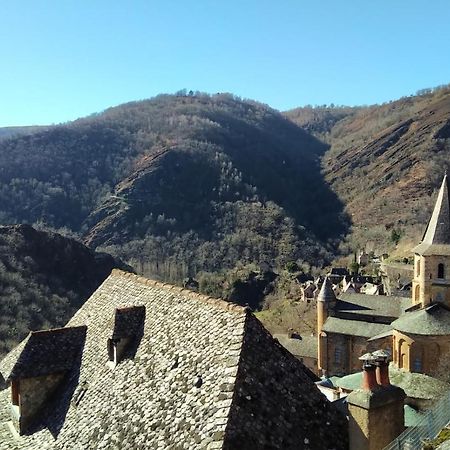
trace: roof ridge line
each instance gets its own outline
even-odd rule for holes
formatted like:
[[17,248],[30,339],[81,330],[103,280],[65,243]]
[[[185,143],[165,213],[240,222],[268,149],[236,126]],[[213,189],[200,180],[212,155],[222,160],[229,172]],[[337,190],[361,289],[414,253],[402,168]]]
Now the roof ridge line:
[[109,276],[117,276],[123,278],[128,278],[133,279],[140,283],[182,294],[182,295],[201,302],[214,305],[230,311],[238,313],[249,312],[249,308],[245,306],[242,306],[236,303],[198,293],[190,290],[186,288],[144,277],[131,272],[127,272],[120,269],[114,268]]

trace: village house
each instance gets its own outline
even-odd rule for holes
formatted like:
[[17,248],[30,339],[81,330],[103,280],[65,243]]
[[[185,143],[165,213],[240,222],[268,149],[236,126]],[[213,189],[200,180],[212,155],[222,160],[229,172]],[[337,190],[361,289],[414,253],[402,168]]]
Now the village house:
[[311,379],[310,371],[271,336],[247,308],[201,295],[192,291],[153,281],[131,274],[115,270],[63,328],[33,332],[1,361],[0,371],[8,387],[0,392],[0,450],[68,449],[72,450],[199,449],[249,450],[266,449],[346,449],[348,444],[347,420],[320,393]]

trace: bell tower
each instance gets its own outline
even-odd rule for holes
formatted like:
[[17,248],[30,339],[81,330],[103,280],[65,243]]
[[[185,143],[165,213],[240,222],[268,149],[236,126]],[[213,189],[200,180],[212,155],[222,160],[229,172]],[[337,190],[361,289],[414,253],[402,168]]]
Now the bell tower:
[[447,173],[445,174],[437,197],[433,212],[422,239],[421,243],[412,250],[414,254],[414,275],[412,285],[412,298],[413,304],[421,304],[422,308],[433,302],[440,302],[450,306],[450,211],[448,181]]
[[327,346],[327,336],[322,330],[324,324],[330,314],[330,312],[334,307],[336,303],[336,297],[333,290],[332,285],[328,277],[326,277],[322,285],[317,298],[317,322],[318,344],[318,367],[325,376],[328,369]]

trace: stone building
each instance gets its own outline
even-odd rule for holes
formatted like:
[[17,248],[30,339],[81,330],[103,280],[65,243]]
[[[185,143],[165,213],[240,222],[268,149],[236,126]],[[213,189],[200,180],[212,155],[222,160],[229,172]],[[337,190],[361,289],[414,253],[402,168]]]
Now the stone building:
[[213,299],[188,290],[148,280],[138,276],[115,270],[75,315],[64,328],[32,333],[1,362],[0,371],[9,387],[0,392],[0,449],[16,450],[67,449],[73,450],[198,449],[250,450],[267,449],[343,449],[347,447],[347,429],[345,417],[333,408],[316,388],[304,365],[275,341],[249,310],[225,301]]
[[360,370],[361,362],[357,359],[363,354],[380,348],[391,349],[392,333],[391,323],[398,318],[410,304],[410,300],[402,297],[374,296],[362,294],[344,293],[337,298],[327,277],[323,284],[317,301],[318,357],[319,374],[329,376],[336,375],[340,376]]
[[412,307],[401,317],[392,324],[393,330],[393,358],[396,365],[400,368],[410,371],[432,375],[441,357],[450,353],[450,215],[448,177],[445,175],[430,219],[420,244],[413,249],[414,257],[414,277],[412,283]]
[[358,370],[358,357],[363,354],[376,348],[383,348],[392,350],[394,364],[404,370],[432,375],[441,357],[450,351],[450,211],[447,174],[445,174],[432,215],[420,244],[413,249],[415,262],[412,286],[412,298],[379,295],[375,296],[345,293],[336,298],[331,290],[329,281],[324,284],[318,296],[318,364],[322,373],[329,375],[342,375]]

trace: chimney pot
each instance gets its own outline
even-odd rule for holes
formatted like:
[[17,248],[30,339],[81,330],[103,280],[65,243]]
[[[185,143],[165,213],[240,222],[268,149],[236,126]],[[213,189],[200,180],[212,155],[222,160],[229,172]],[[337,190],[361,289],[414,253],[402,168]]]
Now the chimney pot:
[[378,382],[377,384],[376,370],[376,366],[372,364],[365,363],[363,366],[363,372],[362,389],[368,391],[373,391],[379,387]]

